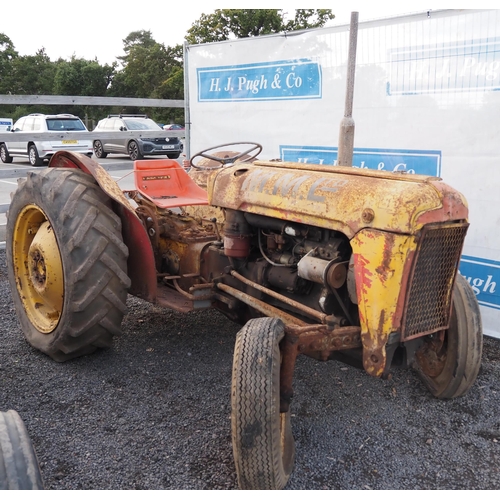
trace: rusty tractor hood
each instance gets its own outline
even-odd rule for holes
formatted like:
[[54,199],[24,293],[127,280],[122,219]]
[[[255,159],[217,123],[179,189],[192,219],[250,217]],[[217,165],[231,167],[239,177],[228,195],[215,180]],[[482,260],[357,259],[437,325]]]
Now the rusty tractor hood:
[[257,161],[253,163],[238,163],[215,172],[208,180],[208,198],[211,205],[223,208],[233,209],[341,231],[351,239],[359,230],[368,227],[397,233],[414,234],[420,230],[424,224],[462,220],[467,220],[468,212],[466,200],[459,192],[442,182],[440,178],[399,172],[382,172],[373,170],[287,162]]

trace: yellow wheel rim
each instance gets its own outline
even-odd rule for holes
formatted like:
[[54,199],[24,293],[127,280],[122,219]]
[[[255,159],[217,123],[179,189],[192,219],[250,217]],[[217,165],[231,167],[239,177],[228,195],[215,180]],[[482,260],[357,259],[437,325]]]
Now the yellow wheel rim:
[[32,324],[42,333],[49,334],[56,328],[62,313],[64,294],[64,279],[62,261],[55,235],[45,213],[38,207],[34,205],[28,205],[23,208],[16,221],[13,236],[13,250],[14,272],[16,280],[17,289],[27,315]]

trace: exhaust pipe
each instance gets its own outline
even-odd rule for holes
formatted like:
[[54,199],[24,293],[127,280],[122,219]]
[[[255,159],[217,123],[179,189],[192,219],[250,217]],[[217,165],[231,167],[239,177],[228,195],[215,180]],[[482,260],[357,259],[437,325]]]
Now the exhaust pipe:
[[348,61],[347,72],[346,95],[344,116],[341,121],[339,134],[337,166],[352,166],[353,156],[354,138],[355,124],[352,115],[356,57],[358,23],[358,12],[351,12]]

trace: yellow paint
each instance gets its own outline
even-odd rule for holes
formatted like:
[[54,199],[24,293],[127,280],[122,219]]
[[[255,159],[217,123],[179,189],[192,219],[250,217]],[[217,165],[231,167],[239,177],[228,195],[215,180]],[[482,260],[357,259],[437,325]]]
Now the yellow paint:
[[366,229],[359,232],[351,241],[354,258],[354,269],[361,327],[361,335],[363,346],[365,370],[372,376],[381,376],[385,366],[385,346],[390,334],[399,329],[399,323],[401,319],[397,314],[398,302],[404,298],[405,290],[403,284],[405,265],[417,247],[417,241],[413,236],[396,234],[370,229]]
[[[423,226],[417,221],[421,214],[441,208],[443,204],[442,195],[433,184],[436,178],[423,176],[370,173],[366,175],[351,168],[347,170],[332,169],[312,170],[301,164],[271,164],[263,165],[239,164],[223,169],[208,179],[207,185],[210,203],[216,206],[249,212],[341,231],[350,238],[366,226],[397,233],[416,234]],[[367,212],[373,215],[368,219],[362,217]]]
[[35,328],[46,334],[51,333],[56,327],[62,312],[64,296],[64,278],[62,262],[56,238],[48,220],[46,216],[40,208],[34,205],[27,205],[20,213],[16,220],[14,228],[13,251],[14,267],[17,289],[27,316]]

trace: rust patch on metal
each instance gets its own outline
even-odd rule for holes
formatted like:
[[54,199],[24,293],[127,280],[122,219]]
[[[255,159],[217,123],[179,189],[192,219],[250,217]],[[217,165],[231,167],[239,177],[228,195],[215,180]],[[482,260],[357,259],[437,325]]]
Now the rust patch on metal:
[[379,276],[381,282],[385,283],[389,277],[388,275],[394,272],[392,268],[391,269],[391,264],[393,257],[395,239],[394,235],[388,234],[384,242],[382,261],[381,265],[376,268],[375,270]]
[[432,182],[431,184],[439,194],[442,199],[442,205],[435,210],[426,212],[419,216],[417,220],[418,224],[427,224],[436,222],[453,221],[461,220],[466,221],[468,220],[468,205],[463,195],[446,184],[441,182]]
[[342,327],[330,331],[323,325],[313,325],[299,326],[287,325],[285,329],[285,335],[280,344],[282,359],[280,374],[280,412],[288,412],[293,394],[292,382],[297,356],[302,354],[326,361],[335,351],[361,348],[360,328],[356,326]]
[[309,325],[301,327],[287,326],[284,333],[291,338],[295,338],[298,352],[306,355],[319,352],[327,354],[326,359],[334,352],[340,350],[353,349],[362,347],[360,326],[353,326],[341,327],[330,330],[324,325]]
[[440,375],[446,362],[447,354],[447,350],[445,342],[445,330],[433,335],[432,338],[427,338],[422,347],[416,352],[416,356],[420,368],[427,376],[434,378]]
[[364,347],[363,352],[363,365],[366,372],[371,376],[380,377],[383,373],[386,363],[386,359],[385,344],[379,346],[378,342],[384,333],[385,313],[385,309],[382,308],[380,312],[379,323],[375,331],[367,333],[361,333],[362,342]]
[[252,307],[266,316],[279,318],[287,325],[293,325],[306,326],[305,322],[267,303],[229,286],[222,283],[217,283],[218,288],[223,291]]

